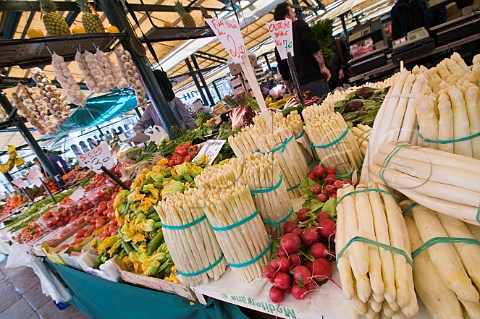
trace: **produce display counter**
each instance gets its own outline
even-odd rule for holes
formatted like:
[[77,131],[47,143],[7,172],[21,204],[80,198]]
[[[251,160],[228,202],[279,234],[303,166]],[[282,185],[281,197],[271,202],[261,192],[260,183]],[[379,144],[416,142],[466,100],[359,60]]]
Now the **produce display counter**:
[[227,318],[232,319],[248,319],[236,306],[213,299],[209,300],[206,305],[191,301],[185,298],[148,289],[109,281],[74,269],[69,267],[56,264],[46,261],[49,265],[55,269],[72,292],[73,297],[70,303],[83,312],[90,318],[117,319],[131,319],[134,312],[134,318],[154,318],[158,317],[164,319],[174,318],[217,319]]

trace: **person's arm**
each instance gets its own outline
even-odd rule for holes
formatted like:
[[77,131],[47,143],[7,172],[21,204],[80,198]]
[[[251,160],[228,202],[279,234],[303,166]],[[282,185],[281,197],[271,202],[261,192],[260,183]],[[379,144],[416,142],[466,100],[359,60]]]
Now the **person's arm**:
[[276,48],[275,47],[274,53],[275,51],[275,57],[276,59],[279,72],[281,74],[282,78],[285,82],[287,81],[291,81],[291,77],[290,72],[287,65],[286,60],[281,60],[281,58]]
[[330,72],[326,66],[323,57],[323,55],[319,41],[316,37],[315,33],[308,25],[305,21],[299,20],[298,19],[297,24],[300,29],[300,33],[302,37],[302,41],[309,51],[315,58],[319,66],[321,74],[325,77],[327,82],[330,80],[331,76]]
[[147,128],[154,125],[154,123],[153,119],[151,115],[152,107],[154,107],[150,104],[145,110],[140,119],[137,123],[134,128],[134,131],[137,132],[143,133]]
[[174,106],[175,107],[181,119],[181,121],[184,125],[185,127],[189,129],[193,129],[197,128],[197,126],[193,118],[187,109],[185,105],[179,98],[176,98],[172,101],[175,103]]

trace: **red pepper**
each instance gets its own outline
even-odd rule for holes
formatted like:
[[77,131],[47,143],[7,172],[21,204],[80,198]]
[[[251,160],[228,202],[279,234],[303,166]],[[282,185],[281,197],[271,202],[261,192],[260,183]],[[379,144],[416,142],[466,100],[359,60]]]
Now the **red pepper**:
[[192,160],[192,156],[191,155],[187,155],[187,157],[186,155],[184,159],[185,161],[186,162],[191,162]]
[[188,148],[192,145],[191,144],[190,142],[184,142],[186,143],[182,144],[183,147]]
[[179,165],[183,163],[183,159],[179,157],[177,157],[174,161],[175,165]]
[[189,154],[188,153],[186,148],[182,146],[175,148],[175,153],[179,155],[180,157],[184,157]]
[[188,147],[188,155],[189,155],[193,156],[197,151],[198,150],[197,146],[192,146]]

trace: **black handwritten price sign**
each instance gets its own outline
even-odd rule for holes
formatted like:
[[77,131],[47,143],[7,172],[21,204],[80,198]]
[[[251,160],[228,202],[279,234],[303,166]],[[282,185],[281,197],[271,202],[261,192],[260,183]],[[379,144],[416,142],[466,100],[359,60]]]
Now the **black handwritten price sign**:
[[196,160],[205,156],[209,158],[208,164],[211,165],[214,161],[220,152],[223,146],[226,142],[226,140],[208,140],[200,150],[197,155],[193,160],[195,162]]
[[234,63],[242,63],[242,56],[246,54],[246,48],[240,31],[240,27],[237,21],[233,20],[217,19],[206,19],[206,21],[231,57],[232,57]]
[[294,54],[293,45],[293,41],[292,22],[289,18],[284,20],[281,20],[267,23],[266,26],[269,31],[277,49],[280,56],[282,60],[287,59],[287,54],[291,53],[292,57]]
[[99,146],[81,155],[77,158],[79,162],[82,167],[87,167],[97,173],[102,173],[102,166],[108,169],[112,168],[116,165],[116,161],[114,157],[112,157],[111,151],[109,146],[107,142],[102,141]]

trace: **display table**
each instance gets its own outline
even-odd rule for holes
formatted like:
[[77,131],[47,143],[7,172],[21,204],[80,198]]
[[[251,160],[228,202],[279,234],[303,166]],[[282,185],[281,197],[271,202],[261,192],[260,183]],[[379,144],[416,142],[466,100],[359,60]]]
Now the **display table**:
[[[286,295],[285,299],[278,305],[272,302],[269,298],[269,290],[272,284],[267,279],[263,278],[256,279],[250,284],[242,283],[229,267],[223,276],[218,281],[211,281],[207,284],[193,288],[195,291],[219,300],[238,305],[271,315],[280,318],[313,319],[329,319],[350,318],[350,308],[340,288],[331,282],[324,285],[317,291],[309,293],[305,299],[300,301],[295,299],[290,295]],[[420,312],[411,319],[426,319],[430,318],[423,304],[419,299]],[[333,274],[333,280],[338,283],[340,282],[336,267]]]
[[205,305],[174,295],[115,282],[108,281],[68,267],[46,261],[51,266],[55,269],[71,291],[73,298],[70,303],[83,312],[90,318],[115,319],[147,318],[178,319],[184,318],[193,319],[227,318],[232,319],[248,319],[237,306],[212,299]]

